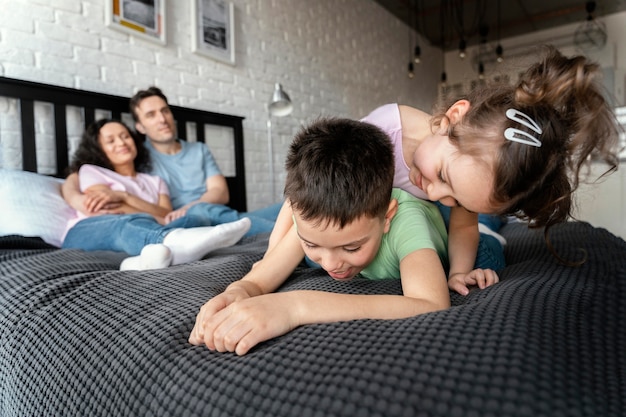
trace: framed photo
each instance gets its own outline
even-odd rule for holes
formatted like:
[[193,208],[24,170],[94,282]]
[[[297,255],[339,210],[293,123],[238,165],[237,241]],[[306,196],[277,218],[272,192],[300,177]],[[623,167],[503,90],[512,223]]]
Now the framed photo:
[[165,4],[166,0],[107,0],[106,11],[106,22],[109,27],[135,35],[142,38],[157,42],[162,44],[166,44],[165,23]]
[[235,66],[234,6],[232,2],[224,0],[194,0],[192,7],[192,51]]

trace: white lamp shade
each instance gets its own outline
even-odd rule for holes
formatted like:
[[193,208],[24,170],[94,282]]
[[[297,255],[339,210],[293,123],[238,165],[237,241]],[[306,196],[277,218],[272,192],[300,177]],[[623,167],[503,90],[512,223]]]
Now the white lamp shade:
[[270,114],[274,116],[281,117],[289,115],[293,111],[293,106],[291,100],[287,94],[283,90],[281,84],[275,83],[275,88],[268,106]]

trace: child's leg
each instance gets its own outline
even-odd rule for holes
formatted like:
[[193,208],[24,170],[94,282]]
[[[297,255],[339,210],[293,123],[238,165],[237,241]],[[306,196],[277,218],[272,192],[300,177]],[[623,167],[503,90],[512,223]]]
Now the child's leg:
[[474,268],[487,269],[491,269],[497,271],[505,267],[506,266],[503,247],[497,238],[488,234],[480,233],[480,238]]
[[[502,219],[498,216],[479,214],[479,231],[482,229],[480,236],[474,268],[500,270],[506,266],[504,255],[503,245],[507,241],[502,237],[497,232],[502,224]],[[450,213],[450,208],[438,202],[435,202],[441,213],[447,228],[449,227]],[[497,227],[498,230],[495,230],[491,227]]]

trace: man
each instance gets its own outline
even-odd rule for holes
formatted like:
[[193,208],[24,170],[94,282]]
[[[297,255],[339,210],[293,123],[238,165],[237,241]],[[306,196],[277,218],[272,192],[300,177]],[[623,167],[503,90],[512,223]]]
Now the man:
[[191,143],[178,139],[175,122],[166,97],[158,87],[151,87],[146,90],[139,91],[130,100],[130,110],[134,120],[136,130],[146,136],[145,146],[149,150],[153,165],[152,174],[157,175],[164,179],[170,188],[172,204],[175,209],[166,217],[170,221],[185,215],[188,209],[192,206],[199,203],[219,204],[224,205],[229,202],[229,192],[226,180],[220,171],[211,152],[204,143],[195,142]]

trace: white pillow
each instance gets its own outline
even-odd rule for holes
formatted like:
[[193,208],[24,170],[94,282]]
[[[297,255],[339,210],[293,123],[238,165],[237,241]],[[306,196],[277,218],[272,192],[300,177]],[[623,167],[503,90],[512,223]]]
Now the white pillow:
[[31,237],[40,237],[46,242],[60,248],[62,239],[68,220],[74,216],[74,210],[66,203],[61,194],[61,185],[63,180],[48,176],[24,171],[4,169],[0,169],[0,235],[9,235],[14,234]]

